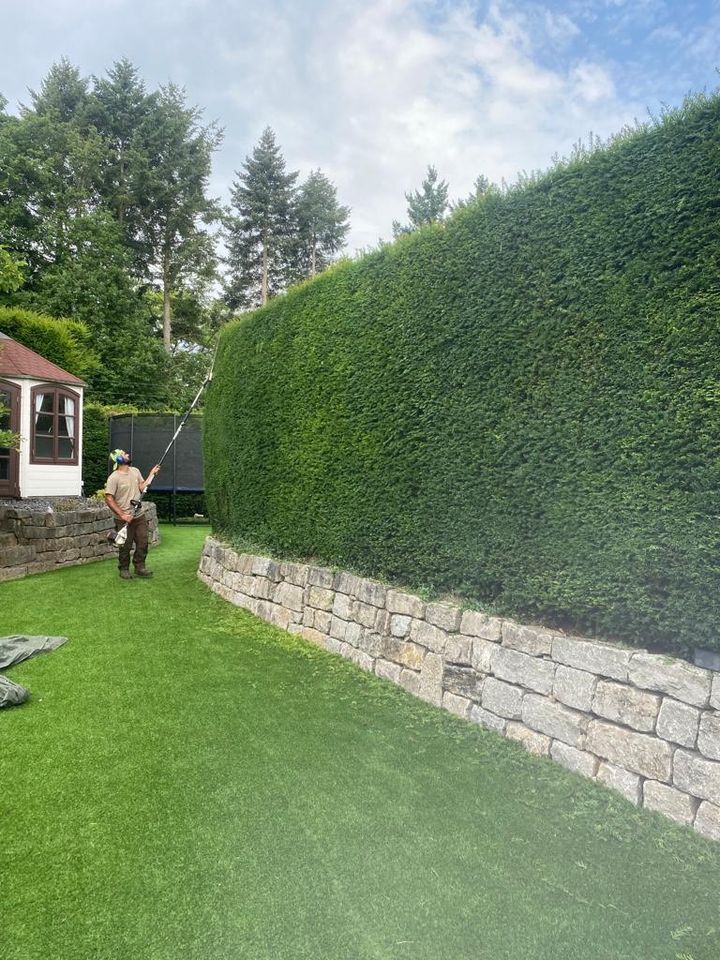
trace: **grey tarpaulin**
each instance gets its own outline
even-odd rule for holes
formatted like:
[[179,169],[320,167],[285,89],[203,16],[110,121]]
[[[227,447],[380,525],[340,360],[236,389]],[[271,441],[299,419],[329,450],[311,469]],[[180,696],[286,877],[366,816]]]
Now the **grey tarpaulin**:
[[[66,642],[66,637],[15,635],[0,638],[0,669],[14,665],[43,652],[52,651]],[[4,677],[0,676],[0,708],[22,703],[28,699],[29,693],[25,688],[11,681]]]

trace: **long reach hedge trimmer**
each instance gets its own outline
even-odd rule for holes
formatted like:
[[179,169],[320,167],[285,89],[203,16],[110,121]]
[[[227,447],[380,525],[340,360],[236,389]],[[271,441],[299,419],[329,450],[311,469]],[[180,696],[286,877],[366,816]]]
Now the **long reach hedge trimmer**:
[[[212,379],[214,364],[214,357],[210,369],[191,404],[182,418],[175,432],[158,462],[156,467],[160,467],[175,443],[187,420],[198,403],[203,392]],[[121,546],[127,541],[129,521],[116,532],[110,531],[107,538],[117,546]],[[134,518],[139,514],[142,500],[151,485],[155,475],[151,473],[146,482],[144,490],[140,492],[139,498],[130,501]]]

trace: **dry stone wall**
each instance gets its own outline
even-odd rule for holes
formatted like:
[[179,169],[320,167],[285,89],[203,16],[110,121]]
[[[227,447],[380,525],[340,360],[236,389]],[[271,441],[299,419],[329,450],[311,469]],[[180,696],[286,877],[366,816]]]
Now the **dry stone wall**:
[[240,553],[211,537],[206,540],[198,575],[210,588],[225,599],[286,630],[355,662],[361,668],[399,685],[420,698],[517,741],[532,753],[549,757],[574,772],[600,782],[624,795],[630,802],[661,813],[713,839],[720,840],[720,674],[672,658],[520,624],[446,603],[430,602],[349,573]]
[[[104,503],[75,510],[46,513],[21,507],[0,507],[0,581],[15,579],[31,574],[51,571],[63,567],[91,562],[117,554],[117,548],[106,539],[107,532],[114,527],[113,516]],[[149,522],[151,544],[159,541],[156,505],[148,502],[145,506]]]

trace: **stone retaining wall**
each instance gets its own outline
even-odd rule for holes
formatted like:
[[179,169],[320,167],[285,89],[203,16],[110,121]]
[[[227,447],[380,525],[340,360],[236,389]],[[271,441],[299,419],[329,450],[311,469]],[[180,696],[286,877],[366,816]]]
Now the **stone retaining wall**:
[[[107,531],[114,527],[113,516],[107,506],[100,503],[80,509],[47,513],[30,510],[21,506],[0,508],[0,581],[15,579],[31,574],[51,571],[63,567],[91,562],[117,554],[117,548],[106,539]],[[156,505],[148,502],[145,506],[149,522],[151,543],[159,542]]]
[[654,810],[720,841],[720,674],[665,656],[560,634],[556,631],[523,625],[445,603],[431,602],[348,573],[238,553],[209,536],[205,544],[198,575],[211,589],[227,600],[276,625],[355,662],[364,669],[401,686],[413,694],[516,741],[532,753],[548,756],[568,769],[614,788],[635,804]]

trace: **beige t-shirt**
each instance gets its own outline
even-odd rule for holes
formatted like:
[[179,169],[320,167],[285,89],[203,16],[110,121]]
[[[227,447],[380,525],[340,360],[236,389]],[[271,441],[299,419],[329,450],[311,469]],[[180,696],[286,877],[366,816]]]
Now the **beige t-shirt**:
[[[131,501],[139,499],[141,490],[139,485],[142,480],[142,475],[137,468],[130,466],[127,472],[114,471],[108,478],[105,490],[106,494],[111,495],[122,510],[132,512]],[[145,508],[141,508],[140,513]]]

